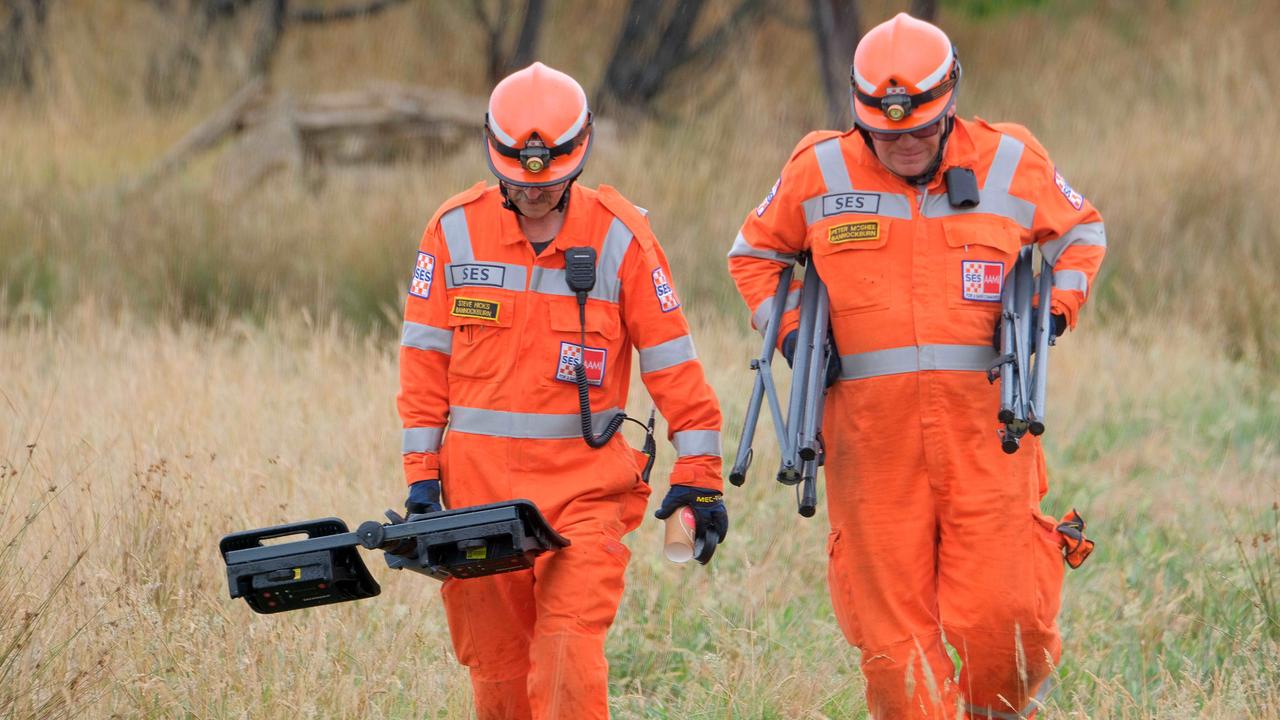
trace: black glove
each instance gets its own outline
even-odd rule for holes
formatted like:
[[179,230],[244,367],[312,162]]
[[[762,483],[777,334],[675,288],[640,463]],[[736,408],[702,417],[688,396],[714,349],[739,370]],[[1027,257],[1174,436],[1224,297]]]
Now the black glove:
[[409,515],[433,513],[443,511],[441,500],[441,482],[437,480],[426,480],[413,483],[410,487],[408,497],[404,505]]
[[[1065,316],[1061,314],[1051,314],[1051,322],[1052,338],[1060,337],[1066,329],[1067,323]],[[1002,320],[998,318],[995,324],[992,341],[993,348],[998,352],[1001,350],[1001,336]]]
[[[831,352],[828,358],[826,369],[825,387],[830,387],[839,379],[841,372],[841,360],[828,331],[827,342]],[[796,346],[798,342],[798,330],[793,330],[783,339],[781,351],[789,367],[793,367],[793,360]]]
[[728,514],[719,491],[681,485],[672,485],[655,514],[656,518],[664,520],[671,516],[681,506],[688,506],[693,510],[695,521],[695,556],[698,562],[705,565],[709,562],[718,544],[723,542],[727,535],[729,525]]

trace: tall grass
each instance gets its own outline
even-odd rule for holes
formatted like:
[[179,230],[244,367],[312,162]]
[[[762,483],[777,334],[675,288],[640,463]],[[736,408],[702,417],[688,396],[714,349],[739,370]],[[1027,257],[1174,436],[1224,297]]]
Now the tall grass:
[[[13,552],[0,555],[0,648],[22,634],[23,609],[39,610],[17,665],[21,684],[0,683],[0,699],[64,698],[50,715],[21,704],[5,717],[279,717],[468,717],[467,674],[453,662],[435,581],[388,571],[374,555],[365,556],[385,592],[371,601],[262,617],[230,599],[216,541],[230,531],[337,513],[353,524],[401,503],[394,341],[297,319],[158,326],[81,309],[56,322],[12,323],[0,336],[0,462],[22,474],[4,514],[7,529],[43,504]],[[1062,616],[1065,650],[1049,718],[1280,718],[1280,642],[1275,625],[1274,580],[1280,573],[1273,504],[1280,499],[1280,392],[1258,392],[1259,372],[1208,350],[1191,357],[1178,350],[1204,343],[1186,328],[1171,334],[1140,328],[1081,333],[1056,348],[1047,444],[1053,489],[1044,506],[1053,513],[1080,507],[1100,547],[1086,564],[1068,575]],[[727,493],[734,531],[710,567],[677,567],[660,558],[661,525],[650,519],[627,540],[633,552],[627,594],[608,644],[613,711],[617,718],[865,718],[856,653],[843,644],[825,591],[825,520],[798,518],[792,493],[768,478],[777,453],[764,441],[748,484]],[[698,347],[726,413],[726,437],[737,439],[745,403],[747,333],[712,314],[694,315]],[[672,457],[664,442],[653,482],[661,491]],[[637,385],[632,410],[643,412],[649,403]]]

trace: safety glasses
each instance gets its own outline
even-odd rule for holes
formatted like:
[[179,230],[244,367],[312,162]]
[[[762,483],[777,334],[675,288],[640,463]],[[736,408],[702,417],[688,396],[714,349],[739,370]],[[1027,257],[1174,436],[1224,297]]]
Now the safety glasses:
[[926,139],[935,136],[941,131],[941,119],[924,127],[905,133],[888,133],[884,132],[868,131],[872,138],[880,142],[887,143],[894,142],[904,135],[908,134],[917,139]]

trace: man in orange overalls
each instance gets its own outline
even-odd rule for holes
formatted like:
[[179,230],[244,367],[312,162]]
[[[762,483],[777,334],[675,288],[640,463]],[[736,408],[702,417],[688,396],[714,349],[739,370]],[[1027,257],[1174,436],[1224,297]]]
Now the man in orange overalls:
[[[798,144],[766,199],[748,216],[729,254],[729,268],[758,328],[767,320],[780,271],[805,253],[827,283],[840,372],[825,402],[824,432],[829,503],[829,586],[835,614],[848,642],[861,648],[869,711],[874,718],[1027,718],[1039,707],[1062,647],[1056,623],[1066,547],[1078,549],[1068,560],[1078,565],[1084,523],[1074,516],[1061,526],[1038,508],[1047,486],[1040,444],[1028,435],[1020,453],[1005,455],[998,436],[999,386],[988,382],[1003,282],[1022,246],[1035,242],[1056,271],[1051,303],[1055,334],[1074,326],[1104,254],[1106,237],[1098,211],[1065,181],[1034,137],[1023,126],[956,119],[955,99],[961,71],[955,50],[943,30],[902,13],[868,32],[855,50],[852,80],[853,130],[811,133]],[[796,311],[786,313],[781,335],[784,356],[795,346]],[[947,643],[962,660],[958,679]]]
[[[407,299],[401,353],[401,391],[398,402],[404,427],[403,455],[410,513],[440,511],[442,499],[453,508],[524,498],[533,501],[554,529],[572,541],[568,548],[540,556],[531,570],[445,582],[442,592],[456,657],[471,670],[477,716],[483,720],[608,718],[605,636],[620,602],[629,551],[620,538],[639,525],[650,490],[640,477],[645,458],[617,434],[596,450],[584,441],[578,396],[577,364],[584,367],[594,441],[626,404],[634,345],[643,382],[669,424],[669,437],[678,454],[659,518],[685,505],[693,507],[699,534],[712,530],[723,540],[729,524],[721,498],[721,413],[696,354],[664,254],[644,213],[607,185],[594,190],[574,184],[593,145],[591,116],[582,87],[569,76],[537,62],[499,82],[492,94],[486,119],[488,160],[498,185],[479,183],[444,203],[425,229]],[[596,254],[594,285],[582,306],[566,280],[566,250],[591,247]]]

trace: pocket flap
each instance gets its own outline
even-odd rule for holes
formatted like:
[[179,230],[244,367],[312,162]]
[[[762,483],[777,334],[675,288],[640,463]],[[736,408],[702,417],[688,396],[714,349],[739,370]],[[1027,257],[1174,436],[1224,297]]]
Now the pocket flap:
[[983,220],[966,219],[962,221],[951,222],[944,225],[944,233],[948,246],[955,248],[976,245],[996,248],[1007,254],[1016,254],[1021,247],[1020,234],[1015,230],[1001,223]]
[[[620,328],[620,320],[616,308],[595,302],[588,302],[585,309],[585,332],[598,334],[610,340],[618,338]],[[580,323],[579,310],[575,299],[565,302],[549,302],[549,326],[553,331],[578,333],[584,327]]]

